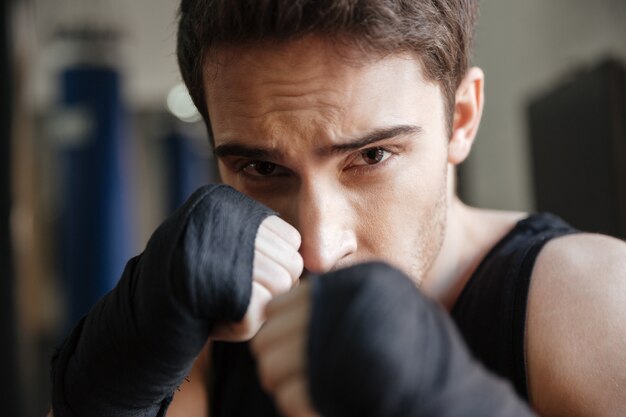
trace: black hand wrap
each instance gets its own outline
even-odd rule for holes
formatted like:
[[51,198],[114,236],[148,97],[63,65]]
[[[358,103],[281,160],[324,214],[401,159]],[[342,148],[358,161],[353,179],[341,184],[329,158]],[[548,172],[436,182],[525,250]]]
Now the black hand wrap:
[[509,383],[489,374],[470,357],[450,319],[436,304],[422,295],[411,281],[399,271],[380,263],[369,263],[327,274],[312,280],[312,311],[308,350],[308,367],[311,397],[315,408],[325,417],[427,417],[492,416],[507,417],[533,416],[526,404],[516,397]]
[[220,321],[240,321],[245,314],[251,296],[254,243],[259,224],[273,212],[226,186],[207,186],[196,191],[189,200],[161,225],[152,236],[143,254],[129,261],[121,279],[113,291],[99,301],[77,326],[55,355],[52,362],[53,408],[55,417],[118,416],[151,417],[164,414],[173,392],[188,372],[194,360],[205,344],[214,323]]

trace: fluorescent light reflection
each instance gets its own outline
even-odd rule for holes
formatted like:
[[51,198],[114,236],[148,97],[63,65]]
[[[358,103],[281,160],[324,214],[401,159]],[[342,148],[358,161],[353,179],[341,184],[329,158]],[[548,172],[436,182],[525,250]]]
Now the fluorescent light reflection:
[[201,117],[190,96],[187,89],[184,84],[180,83],[173,87],[168,94],[167,99],[167,107],[169,111],[179,119],[185,122],[191,123],[199,121]]

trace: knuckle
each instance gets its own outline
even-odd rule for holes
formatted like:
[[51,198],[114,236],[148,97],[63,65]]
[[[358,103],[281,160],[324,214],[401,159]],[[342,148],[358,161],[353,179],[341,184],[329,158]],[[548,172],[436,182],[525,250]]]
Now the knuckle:
[[300,253],[296,251],[297,252],[293,252],[291,260],[292,261],[292,265],[294,278],[298,278],[301,274],[303,270],[304,266],[304,262],[302,257]]
[[288,236],[287,238],[289,242],[290,242],[297,248],[299,248],[301,244],[301,238],[300,234],[295,228],[290,225],[287,226],[289,226],[287,230]]
[[274,217],[271,222],[267,223],[274,226],[274,230],[277,235],[284,240],[291,246],[298,248],[301,244],[301,236],[297,229],[290,224],[286,221],[279,217],[273,216]]
[[296,244],[300,239],[300,235],[296,228],[295,228],[288,222],[280,217],[276,217],[276,224],[279,228],[279,232],[282,237],[292,243]]
[[261,222],[260,227],[267,228],[271,228],[272,225],[279,225],[282,220],[278,216],[274,214],[267,217]]
[[283,268],[279,268],[279,269],[276,273],[277,288],[278,292],[282,293],[286,292],[290,290],[292,285],[292,280],[291,276],[289,272]]
[[256,249],[254,253],[253,264],[253,268],[252,272],[253,278],[267,274],[267,271],[271,270],[272,266],[272,261],[262,252]]
[[[272,294],[274,296],[282,294],[289,291],[291,289],[292,281],[291,277],[288,271],[282,267],[276,265],[272,270],[267,280],[270,287],[268,289]],[[267,309],[267,304],[272,301],[268,301],[265,306]]]

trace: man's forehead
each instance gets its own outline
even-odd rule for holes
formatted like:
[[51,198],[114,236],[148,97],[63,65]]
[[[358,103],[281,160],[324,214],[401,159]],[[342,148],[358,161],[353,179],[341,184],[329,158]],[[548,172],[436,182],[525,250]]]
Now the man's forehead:
[[299,77],[304,79],[312,75],[330,75],[339,78],[345,75],[351,76],[360,71],[366,71],[372,68],[391,68],[396,61],[404,61],[410,63],[421,75],[422,66],[418,58],[411,52],[383,53],[372,50],[365,50],[350,42],[336,42],[331,38],[313,35],[292,40],[272,40],[250,41],[239,44],[225,44],[216,46],[207,53],[204,63],[203,77],[206,84],[230,77],[248,74],[253,71],[276,77],[285,76]]
[[419,109],[434,108],[431,98],[438,93],[438,87],[423,79],[419,63],[409,54],[390,55],[362,61],[359,65],[338,55],[334,45],[316,38],[307,38],[280,45],[271,45],[265,48],[252,44],[234,46],[223,50],[223,54],[214,65],[212,77],[208,77],[205,89],[209,114],[212,124],[215,147],[227,144],[261,145],[266,149],[291,148],[296,138],[301,138],[313,149],[323,149],[363,137],[377,130],[406,125],[426,127],[424,116],[419,114]]
[[[288,110],[311,109],[317,106],[317,110],[329,118],[344,117],[343,111],[349,107],[364,105],[369,101],[380,101],[376,94],[397,95],[400,89],[421,88],[430,83],[425,81],[418,61],[409,54],[390,55],[383,58],[362,61],[359,65],[338,55],[334,46],[313,38],[264,49],[255,45],[237,46],[225,52],[225,56],[207,65],[204,89],[211,120],[215,122],[213,110],[233,107],[235,112],[247,104],[255,117],[273,110]],[[376,88],[385,85],[385,89]]]

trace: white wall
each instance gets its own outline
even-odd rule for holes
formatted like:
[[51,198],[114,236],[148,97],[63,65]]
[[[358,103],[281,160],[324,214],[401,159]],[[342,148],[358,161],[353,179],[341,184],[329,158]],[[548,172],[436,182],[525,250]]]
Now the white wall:
[[486,74],[486,97],[485,112],[474,150],[465,170],[470,204],[486,207],[525,210],[533,210],[532,181],[529,169],[525,106],[529,97],[546,88],[577,67],[592,64],[608,53],[626,60],[626,0],[483,0],[477,36],[475,63],[483,68]]

